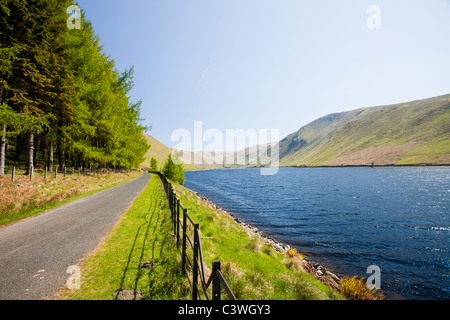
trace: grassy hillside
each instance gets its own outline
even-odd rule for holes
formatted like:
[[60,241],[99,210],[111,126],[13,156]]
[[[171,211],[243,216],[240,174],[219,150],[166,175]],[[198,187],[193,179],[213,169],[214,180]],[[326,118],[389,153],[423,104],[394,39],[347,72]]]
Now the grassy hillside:
[[286,166],[311,166],[328,165],[332,166],[349,165],[361,165],[422,164],[450,164],[450,95],[387,106],[366,108],[325,116],[303,127],[280,142],[280,164]]
[[[168,147],[150,135],[143,133],[144,136],[150,146],[149,150],[145,153],[145,160],[141,163],[140,168],[150,168],[150,161],[153,156],[156,159],[158,164],[158,168],[162,168],[167,159],[168,155],[172,153],[172,149]],[[186,163],[183,168],[188,171],[191,170],[202,170],[210,167],[206,165],[197,165]],[[193,160],[190,161],[193,163]]]
[[[436,164],[450,164],[450,95],[443,96],[386,106],[362,108],[346,112],[331,114],[320,118],[303,127],[280,141],[279,149],[280,166],[330,166],[353,165],[407,165]],[[141,167],[149,168],[151,156],[156,158],[161,168],[172,150],[149,135],[143,134],[151,146]],[[197,170],[217,168],[223,168],[224,160],[220,161],[215,165],[211,165],[211,159],[203,159],[207,162],[199,165],[185,164],[185,170]],[[246,160],[253,157],[258,149],[255,147],[242,150],[233,154],[236,160],[238,155],[246,154]],[[194,162],[193,153],[188,152],[186,156]],[[246,161],[248,166],[254,166],[258,163]],[[243,167],[243,165],[229,165],[225,167]],[[203,157],[210,157],[209,152],[204,152]],[[220,154],[219,158],[224,159],[225,154]]]
[[153,156],[156,159],[158,163],[158,167],[162,167],[164,164],[168,156],[171,152],[171,149],[150,135],[143,133],[143,135],[150,146],[149,150],[147,151],[145,155],[145,159],[143,163],[141,163],[141,167],[149,168],[150,166],[150,161]]

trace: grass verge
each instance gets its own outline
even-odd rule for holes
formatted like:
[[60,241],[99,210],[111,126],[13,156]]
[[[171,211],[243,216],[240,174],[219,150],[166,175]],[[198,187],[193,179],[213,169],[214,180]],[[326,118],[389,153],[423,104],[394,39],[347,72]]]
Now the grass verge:
[[241,300],[317,300],[344,299],[340,292],[329,287],[304,270],[301,255],[277,252],[273,247],[265,243],[262,239],[252,232],[236,223],[226,212],[217,209],[210,203],[199,198],[191,191],[179,185],[173,184],[178,194],[182,204],[192,219],[200,225],[203,252],[207,269],[206,274],[210,274],[213,261],[222,261],[222,271],[234,294]]
[[[94,253],[84,261],[81,267],[81,285],[79,290],[64,289],[59,295],[58,299],[79,299],[100,300],[123,299],[174,300],[191,299],[191,293],[188,281],[181,269],[180,252],[176,247],[176,242],[172,234],[172,225],[166,197],[160,179],[154,174],[148,185]],[[213,261],[221,261],[223,274],[237,298],[241,300],[317,300],[344,299],[343,295],[321,282],[304,270],[300,255],[278,252],[249,230],[235,223],[231,217],[198,197],[188,189],[174,184],[183,206],[188,209],[189,214],[194,221],[200,224],[206,276],[210,274]]]
[[135,299],[150,300],[156,299],[171,300],[188,299],[190,294],[189,285],[181,269],[181,259],[172,235],[170,213],[162,184],[159,178],[153,175],[148,184],[134,202],[130,209],[124,214],[119,222],[107,236],[94,253],[86,259],[80,267],[81,277],[80,289],[63,289],[57,299],[90,300],[131,300]]

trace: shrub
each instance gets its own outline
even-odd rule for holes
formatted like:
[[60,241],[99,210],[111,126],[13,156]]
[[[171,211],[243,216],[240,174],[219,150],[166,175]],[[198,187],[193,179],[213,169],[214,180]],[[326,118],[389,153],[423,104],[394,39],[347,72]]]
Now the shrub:
[[290,258],[298,257],[301,260],[305,259],[303,258],[305,257],[294,248],[291,248],[286,251],[286,255]]
[[184,181],[185,181],[183,165],[180,161],[176,159],[175,163],[172,159],[172,155],[169,155],[163,169],[163,173],[166,177],[167,178],[173,181],[182,185],[184,185]]
[[343,277],[341,280],[341,293],[345,296],[350,299],[357,300],[384,300],[384,294],[377,294],[377,289],[369,289],[366,284],[363,278],[359,279],[355,276],[351,278],[347,277]]
[[150,169],[153,171],[158,171],[158,165],[157,160],[153,157],[151,158]]

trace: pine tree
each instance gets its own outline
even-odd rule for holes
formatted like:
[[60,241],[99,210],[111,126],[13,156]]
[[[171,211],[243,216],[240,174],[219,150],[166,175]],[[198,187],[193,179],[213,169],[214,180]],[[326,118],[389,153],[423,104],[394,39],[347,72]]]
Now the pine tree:
[[21,125],[21,130],[26,129],[28,137],[27,162],[27,173],[33,166],[33,141],[35,133],[43,131],[44,126],[48,126],[48,120],[53,116],[45,112],[45,108],[50,106],[50,101],[53,96],[51,89],[51,81],[47,72],[48,64],[48,46],[52,31],[49,27],[49,1],[30,1],[10,0],[0,6],[2,12],[0,36],[2,42],[1,55],[1,64],[2,78],[1,82],[3,95],[2,100],[16,112],[29,122],[25,125]]
[[175,163],[172,159],[172,155],[169,155],[164,166],[163,170],[163,174],[169,179],[180,184],[184,185],[185,180],[183,164],[177,159],[178,155],[176,153],[175,156]]
[[153,156],[151,159],[150,165],[150,169],[153,171],[157,171],[158,169],[158,165],[157,161]]
[[71,30],[66,25],[67,17],[66,8],[74,2],[70,0],[1,0],[0,8],[0,175],[4,173],[5,146],[8,140],[15,140],[17,161],[23,153],[22,144],[27,144],[26,157],[27,167],[31,167],[40,160],[39,151],[44,155],[48,153],[48,166],[53,166],[53,153],[58,156],[58,164],[62,168],[68,163],[86,167],[95,165],[127,167],[138,167],[149,147],[141,132],[149,128],[141,125],[140,113],[141,101],[134,103],[128,95],[133,87],[133,67],[121,73],[115,69],[115,63],[103,51],[89,21],[82,15],[82,28]]

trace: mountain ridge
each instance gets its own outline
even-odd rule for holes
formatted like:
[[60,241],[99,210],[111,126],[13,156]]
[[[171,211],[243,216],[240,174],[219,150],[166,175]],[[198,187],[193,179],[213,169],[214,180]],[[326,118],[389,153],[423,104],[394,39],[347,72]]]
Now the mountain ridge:
[[335,166],[358,165],[443,164],[449,164],[450,143],[450,94],[441,96],[390,105],[359,108],[354,110],[326,115],[304,126],[280,141],[280,166]]
[[[319,118],[302,127],[279,141],[279,165],[283,167],[349,166],[429,165],[450,165],[450,94],[440,96],[388,105],[358,108],[353,110],[329,114]],[[196,170],[213,169],[229,167],[256,167],[260,165],[255,161],[249,162],[245,165],[224,165],[226,153],[219,153],[218,157],[212,157],[211,152],[203,151],[203,163],[193,165],[194,153],[187,151],[182,151],[186,159],[191,159],[191,164],[185,164],[185,170]],[[147,153],[145,162],[141,166],[148,167],[151,157],[155,157],[161,167],[172,150],[151,136],[144,134],[152,146]],[[247,159],[255,159],[258,151],[265,146],[261,145],[249,147],[234,153],[235,160],[244,153]],[[223,162],[215,163],[211,159],[223,158]]]

